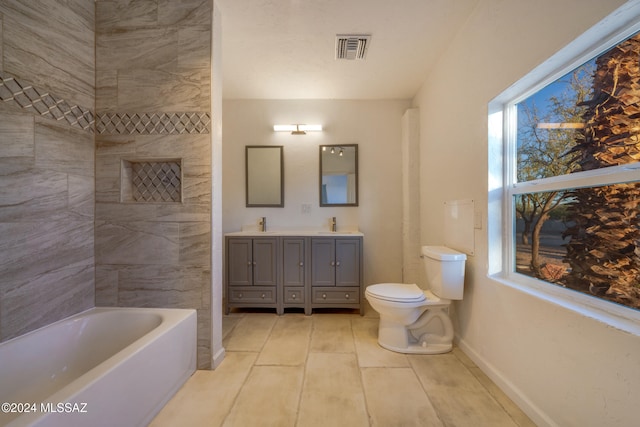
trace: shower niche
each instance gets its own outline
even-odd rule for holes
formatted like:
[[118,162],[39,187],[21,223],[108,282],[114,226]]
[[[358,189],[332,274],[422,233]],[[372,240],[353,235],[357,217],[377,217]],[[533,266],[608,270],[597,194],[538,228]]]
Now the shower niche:
[[121,202],[130,203],[182,203],[182,159],[163,159],[123,160],[121,162]]

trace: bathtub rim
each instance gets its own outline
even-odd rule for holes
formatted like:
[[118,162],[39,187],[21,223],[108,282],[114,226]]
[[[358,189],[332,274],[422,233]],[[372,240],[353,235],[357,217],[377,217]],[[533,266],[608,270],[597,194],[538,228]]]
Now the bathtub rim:
[[[141,352],[154,343],[160,336],[177,327],[191,318],[197,330],[197,311],[193,309],[167,308],[115,307],[92,307],[22,335],[0,343],[1,346],[20,340],[25,340],[37,333],[60,324],[96,314],[121,311],[134,313],[155,314],[161,317],[160,324],[122,349],[101,362],[66,385],[35,404],[50,403],[56,404],[62,402],[79,403],[75,397],[95,386],[100,379],[135,355]],[[148,423],[196,370],[197,339],[196,339],[188,369],[184,371],[179,381],[167,388],[167,392],[163,401],[158,403],[152,410],[153,414]],[[8,426],[21,425],[25,422],[29,425],[39,424],[44,415],[43,413],[26,413],[9,421]]]

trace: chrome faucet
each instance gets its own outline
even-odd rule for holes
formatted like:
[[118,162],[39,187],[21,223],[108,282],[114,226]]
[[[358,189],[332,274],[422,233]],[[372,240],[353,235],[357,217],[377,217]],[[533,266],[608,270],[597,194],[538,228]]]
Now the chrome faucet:
[[260,231],[262,232],[266,232],[267,228],[267,224],[266,217],[262,217],[260,221],[259,220]]
[[332,217],[332,219],[330,221],[331,230],[332,232],[336,232],[336,217]]

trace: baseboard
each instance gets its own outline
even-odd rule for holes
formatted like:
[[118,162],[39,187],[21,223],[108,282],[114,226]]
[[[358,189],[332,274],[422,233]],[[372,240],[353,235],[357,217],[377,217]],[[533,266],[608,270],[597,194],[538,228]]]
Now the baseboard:
[[212,357],[211,365],[211,369],[216,369],[224,359],[226,353],[224,347],[221,347]]
[[456,344],[513,402],[539,427],[559,427],[556,423],[547,416],[547,414],[529,400],[523,392],[512,383],[496,368],[477,353],[464,339],[460,339],[460,337],[456,336]]

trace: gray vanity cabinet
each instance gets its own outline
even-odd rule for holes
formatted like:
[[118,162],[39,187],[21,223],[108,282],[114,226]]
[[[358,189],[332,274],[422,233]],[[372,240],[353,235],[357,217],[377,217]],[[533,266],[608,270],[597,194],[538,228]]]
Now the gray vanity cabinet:
[[307,253],[308,239],[301,237],[284,237],[282,240],[282,263],[283,267],[282,272],[283,296],[283,308],[292,307],[305,308],[305,314],[311,314],[310,308],[306,300],[308,294],[305,289],[308,282]]
[[361,300],[362,296],[361,289],[362,263],[362,238],[338,238],[311,238],[311,308],[332,307],[359,308],[362,314]]
[[225,286],[226,306],[226,314],[233,307],[254,307],[275,308],[278,315],[282,314],[285,308],[304,308],[305,314],[310,315],[313,308],[348,308],[359,309],[362,315],[362,301],[363,295],[361,291],[362,269],[362,236],[346,237],[342,236],[320,237],[288,235],[276,236],[232,236],[225,237],[226,251]]
[[269,238],[257,237],[253,238],[227,238],[227,267],[226,271],[227,293],[227,314],[230,307],[277,307],[278,259],[278,238],[273,237]]

